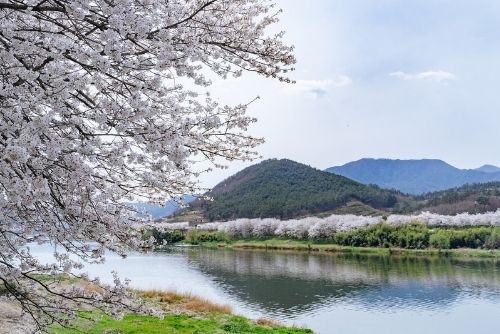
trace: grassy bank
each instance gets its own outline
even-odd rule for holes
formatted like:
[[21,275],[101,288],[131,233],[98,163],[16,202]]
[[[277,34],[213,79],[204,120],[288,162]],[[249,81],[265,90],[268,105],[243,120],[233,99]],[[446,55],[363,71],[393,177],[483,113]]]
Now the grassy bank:
[[121,320],[113,320],[106,317],[102,317],[92,326],[83,325],[76,329],[61,329],[53,331],[54,334],[82,334],[80,333],[95,334],[110,333],[117,334],[137,334],[141,333],[154,334],[166,333],[173,334],[204,334],[215,333],[219,334],[226,333],[244,333],[267,334],[290,334],[313,333],[306,330],[281,327],[272,325],[261,325],[252,323],[247,319],[239,316],[213,315],[196,316],[192,315],[181,314],[179,315],[168,315],[161,319],[149,316],[133,315],[127,315]]
[[236,240],[224,242],[206,242],[200,243],[200,246],[210,248],[254,249],[265,250],[298,251],[328,253],[361,254],[390,255],[419,256],[435,256],[458,257],[485,258],[500,258],[500,250],[470,249],[466,248],[456,249],[409,249],[393,247],[389,248],[373,247],[364,247],[342,246],[334,244],[322,243],[316,243],[312,241],[286,240],[281,239],[251,240],[247,239],[245,240]]
[[135,314],[129,314],[118,320],[98,313],[86,313],[85,316],[93,320],[81,320],[75,323],[73,328],[52,327],[48,332],[52,334],[78,334],[82,333],[95,334],[109,333],[118,334],[137,334],[141,333],[154,334],[166,333],[177,334],[212,334],[237,333],[254,334],[298,334],[313,333],[308,329],[284,327],[270,320],[262,319],[254,321],[240,316],[232,315],[230,307],[212,303],[206,300],[188,295],[183,295],[169,292],[152,291],[138,292],[138,297],[144,299],[151,304],[165,312],[164,318]]

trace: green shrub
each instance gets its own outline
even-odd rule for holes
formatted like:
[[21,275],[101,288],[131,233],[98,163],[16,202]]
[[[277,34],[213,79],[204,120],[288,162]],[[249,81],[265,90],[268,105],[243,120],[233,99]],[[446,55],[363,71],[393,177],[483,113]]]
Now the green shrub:
[[476,227],[472,228],[468,228],[456,230],[450,230],[450,244],[451,248],[480,248],[484,247],[486,240],[492,233],[492,228],[486,227]]
[[497,229],[495,229],[488,237],[485,242],[485,248],[490,249],[500,249],[500,231]]
[[189,243],[194,244],[198,244],[206,242],[225,242],[229,241],[229,238],[226,233],[222,232],[201,231],[196,229],[192,229],[187,232],[186,239]]
[[184,236],[181,231],[175,230],[169,230],[161,231],[157,229],[151,229],[144,232],[143,237],[144,240],[150,239],[152,236],[156,245],[171,244],[179,242],[184,240]]
[[450,237],[450,233],[447,232],[449,231],[440,230],[430,236],[429,241],[429,245],[434,248],[439,249],[450,249],[451,245]]
[[395,229],[393,238],[398,247],[404,248],[419,249],[423,249],[428,247],[430,234],[429,228],[424,224],[416,222],[406,225],[402,226]]
[[358,247],[394,247],[418,249],[422,249],[428,247],[430,233],[428,227],[421,223],[416,222],[400,226],[395,226],[384,223],[378,224],[362,229],[357,229],[347,232],[336,233],[331,239],[335,244]]
[[443,229],[436,230],[431,236],[429,242],[431,246],[435,248],[446,249],[471,248],[475,249],[480,248],[491,248],[495,247],[495,237],[493,235],[499,234],[499,240],[500,238],[500,229],[491,227],[464,227],[466,228]]
[[432,230],[427,226],[418,222],[414,222],[406,225],[396,226],[382,223],[361,229],[357,229],[347,232],[340,232],[335,234],[332,238],[333,243],[346,246],[363,247],[394,247],[412,249],[424,249],[430,247],[441,249],[474,248],[483,248],[496,249],[500,248],[500,228],[488,227],[477,227],[445,228],[440,227]]

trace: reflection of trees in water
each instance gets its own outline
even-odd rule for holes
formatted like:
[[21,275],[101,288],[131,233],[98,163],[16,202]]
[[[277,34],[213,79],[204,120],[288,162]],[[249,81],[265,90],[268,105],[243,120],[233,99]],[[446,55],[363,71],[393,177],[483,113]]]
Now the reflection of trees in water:
[[500,264],[493,261],[460,261],[443,258],[390,257],[358,255],[327,255],[300,253],[285,253],[253,251],[214,250],[201,249],[188,252],[189,263],[212,277],[231,294],[235,295],[246,303],[257,306],[271,313],[284,314],[314,310],[319,307],[346,301],[364,307],[390,310],[404,307],[425,309],[442,308],[454,302],[463,294],[474,294],[481,298],[493,295],[497,298],[500,293]]

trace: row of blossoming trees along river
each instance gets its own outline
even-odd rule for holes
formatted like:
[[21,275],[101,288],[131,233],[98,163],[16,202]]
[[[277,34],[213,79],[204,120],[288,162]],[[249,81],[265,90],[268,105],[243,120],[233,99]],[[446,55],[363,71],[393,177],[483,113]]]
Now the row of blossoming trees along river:
[[240,219],[224,222],[216,222],[194,225],[187,222],[177,223],[158,223],[153,226],[158,230],[180,230],[184,231],[193,230],[211,232],[221,232],[232,238],[258,238],[275,237],[297,239],[327,239],[337,234],[350,231],[367,229],[382,225],[389,227],[398,228],[419,225],[427,228],[448,229],[456,229],[485,227],[494,232],[500,225],[500,210],[481,214],[464,213],[453,216],[441,215],[428,212],[424,212],[417,215],[390,215],[386,217],[373,217],[350,215],[332,215],[324,218],[312,217],[282,221],[274,218],[256,219]]

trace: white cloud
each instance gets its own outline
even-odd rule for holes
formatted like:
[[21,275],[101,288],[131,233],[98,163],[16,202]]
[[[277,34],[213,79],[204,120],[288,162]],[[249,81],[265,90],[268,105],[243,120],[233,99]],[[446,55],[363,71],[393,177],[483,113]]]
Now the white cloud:
[[342,88],[348,86],[352,84],[352,80],[350,77],[343,75],[339,75],[333,79],[321,80],[297,80],[295,84],[287,86],[288,90],[294,93],[305,93],[312,94],[314,97],[319,98],[326,96],[331,88]]
[[345,75],[339,75],[333,80],[331,82],[333,86],[339,88],[348,86],[352,84],[352,79],[349,77]]
[[440,82],[444,82],[449,81],[457,79],[454,74],[446,71],[440,70],[430,70],[412,74],[411,73],[407,73],[400,71],[388,74],[393,77],[408,81],[412,80],[415,81],[425,81]]

